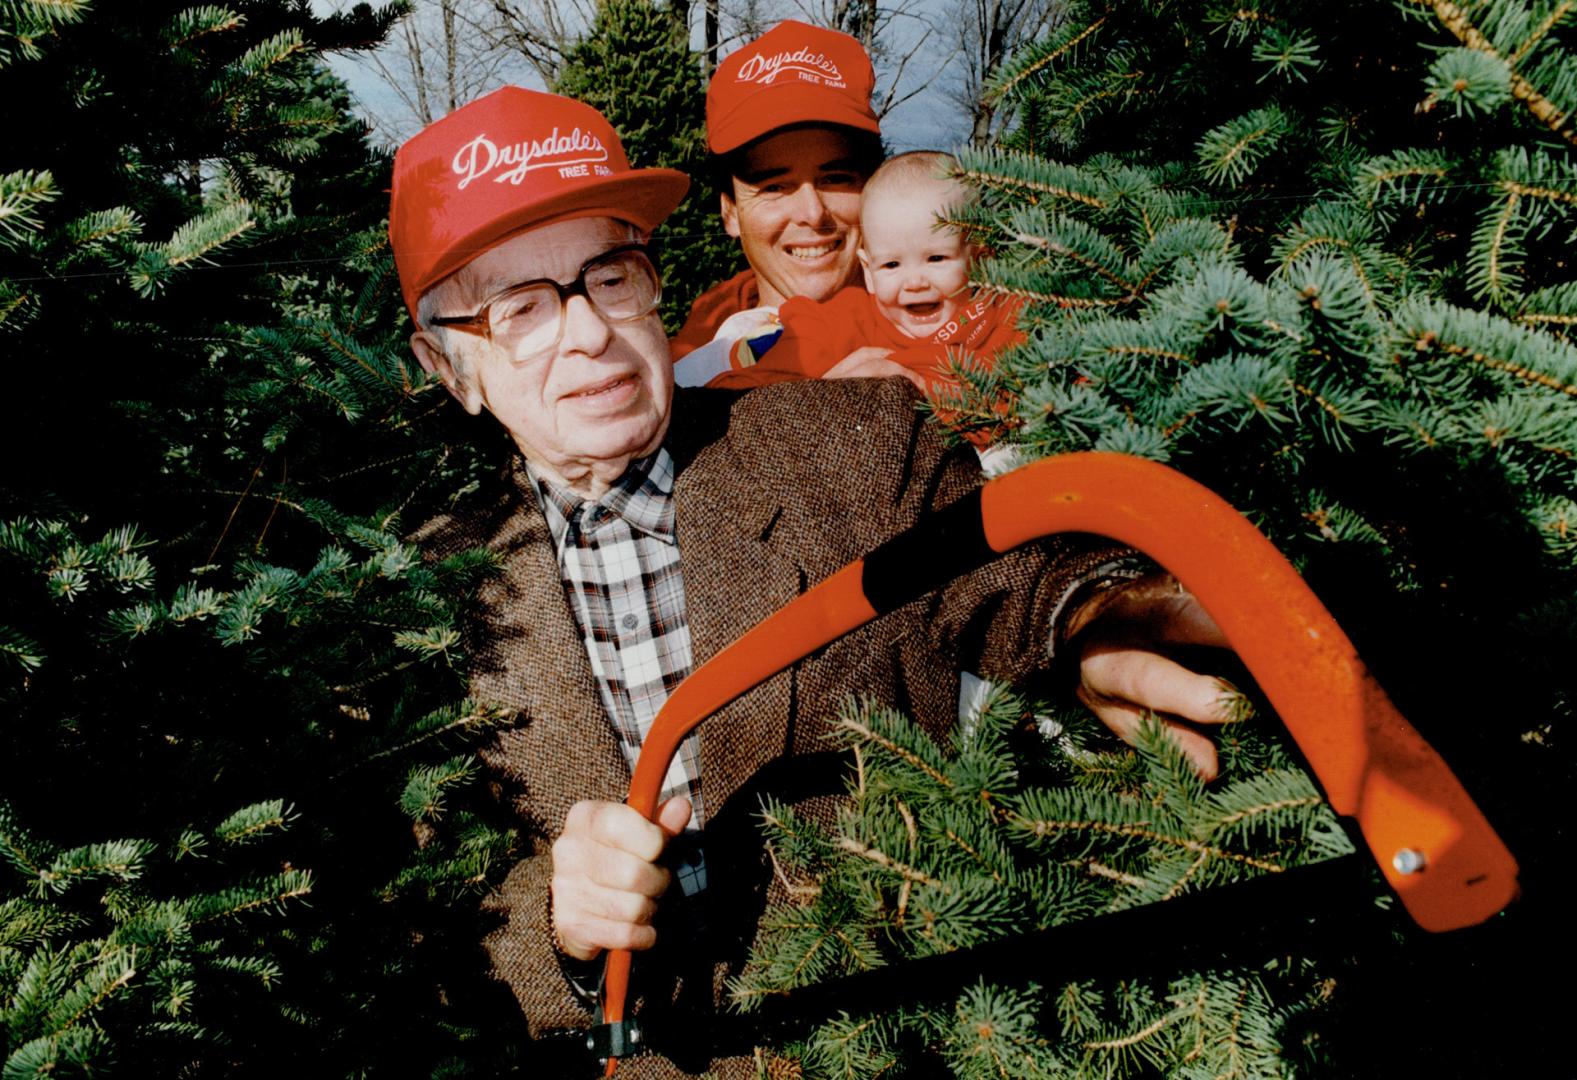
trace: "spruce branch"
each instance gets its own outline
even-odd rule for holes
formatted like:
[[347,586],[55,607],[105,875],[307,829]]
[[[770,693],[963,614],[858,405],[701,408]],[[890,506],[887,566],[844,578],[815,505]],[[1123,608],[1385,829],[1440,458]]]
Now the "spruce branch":
[[237,203],[213,210],[180,226],[161,249],[168,266],[176,267],[202,259],[256,226],[250,207],[244,203]]
[[94,843],[60,852],[49,865],[38,870],[35,888],[40,896],[62,893],[81,882],[105,879],[124,882],[138,879],[145,870],[147,861],[154,851],[153,844],[143,840],[122,840]]
[[290,823],[298,817],[293,808],[278,799],[256,803],[238,810],[213,827],[213,837],[221,843],[236,846],[253,843],[270,835],[285,830]]
[[33,294],[16,288],[11,282],[0,279],[0,332],[10,332],[19,330],[37,310]]
[[[453,735],[475,736],[507,722],[512,714],[503,706],[486,706],[468,699],[459,703],[440,707],[425,714],[386,746],[356,761],[334,774],[330,779],[338,779],[382,761],[405,754]],[[345,687],[334,687],[334,692],[345,692]]]
[[1291,31],[1273,26],[1255,46],[1252,52],[1253,60],[1268,67],[1258,81],[1263,82],[1275,76],[1286,82],[1307,82],[1311,74],[1319,70],[1324,65],[1319,56],[1318,42],[1306,31]]
[[1098,179],[1087,171],[1016,151],[988,150],[965,150],[958,155],[957,177],[983,189],[1046,196],[1095,209],[1103,209],[1109,204],[1101,197]]
[[877,730],[879,726],[891,727],[896,717],[872,703],[865,703],[857,715],[840,715],[837,727],[861,740],[864,744],[882,749],[910,765],[941,785],[951,786],[951,782],[938,766],[939,752],[922,735],[919,740],[929,751],[915,745],[916,740],[911,740],[909,745],[902,745],[890,734]]
[[103,1032],[90,1028],[73,1028],[57,1035],[40,1036],[22,1044],[4,1060],[3,1075],[17,1077],[21,1080],[46,1080],[60,1073],[62,1066],[79,1071],[108,1063],[109,1039]]
[[1132,282],[1133,270],[1124,254],[1107,238],[1094,228],[1076,219],[1060,215],[1052,216],[1039,206],[1022,208],[1011,213],[1007,227],[1014,242],[1031,248],[1053,259],[1066,259],[1076,266],[1105,280],[1128,300],[1138,292],[1138,286]]
[[1236,863],[1269,873],[1280,873],[1286,868],[1277,862],[1205,843],[1187,836],[1169,834],[1153,828],[1148,821],[1126,822],[1037,813],[1045,804],[1032,800],[1029,805],[1033,808],[1015,813],[1011,819],[1012,824],[1027,835],[1039,840],[1054,840],[1061,837],[1085,834],[1101,834],[1174,847],[1195,855],[1203,855]]
[[22,4],[33,14],[57,26],[78,22],[90,9],[92,0],[21,0]]
[[1358,199],[1372,210],[1383,203],[1404,205],[1441,197],[1442,187],[1452,174],[1449,159],[1443,152],[1427,150],[1406,150],[1370,158],[1359,164],[1353,171],[1353,187]]
[[1577,8],[1571,0],[1561,0],[1551,7],[1539,24],[1526,33],[1522,41],[1508,57],[1508,63],[1516,68],[1550,33],[1553,29]]
[[444,816],[450,791],[463,787],[480,776],[476,759],[470,755],[458,755],[438,764],[419,766],[412,769],[399,801],[401,810],[414,821],[436,822]]
[[0,625],[0,661],[23,674],[28,674],[38,670],[44,664],[45,654],[38,642],[14,627]]
[[848,1080],[881,1080],[901,1068],[900,1041],[904,1018],[892,1013],[858,1016],[843,1013],[817,1030],[809,1043],[805,1056],[806,1075],[844,1078]]
[[18,822],[14,811],[6,801],[0,799],[0,852],[16,871],[29,878],[38,878],[43,872],[44,865],[55,857],[54,849],[49,845],[31,837]]
[[1429,102],[1447,101],[1453,105],[1457,116],[1471,117],[1480,113],[1491,114],[1511,99],[1511,67],[1501,58],[1468,48],[1459,48],[1445,52],[1431,65],[1426,85],[1429,91]]
[[30,234],[43,226],[37,210],[44,204],[53,201],[59,195],[50,172],[25,170],[0,175],[0,248],[15,249],[26,241]]
[[[264,78],[277,67],[306,50],[307,46],[300,30],[292,27],[254,45],[226,69],[209,89],[210,98],[215,105],[221,105],[244,93],[253,92],[258,81]],[[236,115],[232,107],[232,116]]]
[[1522,285],[1521,271],[1525,256],[1524,241],[1529,226],[1517,216],[1522,196],[1511,190],[1499,204],[1487,210],[1474,234],[1474,248],[1470,265],[1469,282],[1476,296],[1503,302]]
[[1521,311],[1517,315],[1518,321],[1536,328],[1542,326],[1562,328],[1577,324],[1577,282],[1566,282],[1533,291],[1524,298]]
[[1274,106],[1267,106],[1233,119],[1207,132],[1197,143],[1195,153],[1202,174],[1208,181],[1221,185],[1241,184],[1272,153],[1279,147],[1289,128],[1289,119],[1283,111]]
[[368,376],[373,380],[364,384],[366,389],[375,392],[380,390],[397,389],[403,394],[409,394],[413,389],[408,380],[408,374],[403,364],[393,364],[402,380],[397,384],[380,368],[388,364],[387,354],[379,354],[366,349],[353,339],[320,327],[316,332],[318,339],[328,347],[328,355],[353,377]]
[[107,240],[121,238],[134,238],[141,234],[142,221],[134,211],[126,207],[117,207],[108,210],[95,212],[74,220],[66,226],[66,236],[71,243],[80,247],[97,247]]
[[1404,304],[1394,315],[1394,363],[1404,366],[1442,355],[1504,375],[1525,386],[1577,398],[1577,347],[1492,315],[1431,301]]
[[1109,11],[1086,23],[1066,27],[1060,33],[1021,52],[997,68],[985,86],[984,100],[988,103],[997,103],[1018,91],[1024,83],[1047,67],[1068,56],[1090,37],[1098,32],[1109,18]]
[[235,918],[258,911],[279,912],[291,901],[300,899],[312,893],[313,885],[311,872],[291,869],[272,876],[254,878],[245,884],[210,893],[199,894],[187,902],[192,923],[196,925]]
[[956,1077],[975,1079],[1049,1075],[1049,1041],[1036,1030],[1035,1019],[1039,1011],[1039,988],[1020,990],[991,986],[981,982],[967,989],[956,1002],[954,1021],[945,1035],[945,1055]]
[[220,6],[206,5],[185,9],[174,16],[168,25],[165,35],[172,49],[185,48],[202,37],[237,30],[246,24],[245,16]]
[[64,992],[43,1019],[43,1026],[50,1035],[57,1036],[84,1021],[101,1009],[111,998],[125,990],[138,975],[136,949],[110,946],[90,959],[88,969]]
[[[1568,124],[1572,111],[1557,106],[1527,79],[1515,70],[1509,70],[1509,85],[1511,96],[1522,103],[1532,116],[1558,137],[1577,146],[1577,131]],[[1431,9],[1440,23],[1468,48],[1503,62],[1504,58],[1475,23],[1468,8],[1448,0],[1407,0]]]
[[857,857],[868,861],[894,874],[907,881],[932,886],[943,891],[951,891],[952,887],[945,882],[931,877],[920,870],[907,865],[877,849],[850,837],[845,836],[838,839],[835,846]]

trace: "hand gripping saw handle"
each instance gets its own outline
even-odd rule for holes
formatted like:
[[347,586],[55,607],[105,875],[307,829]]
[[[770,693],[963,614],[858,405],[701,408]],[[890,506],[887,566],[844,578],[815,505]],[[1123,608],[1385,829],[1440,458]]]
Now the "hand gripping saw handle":
[[[1215,620],[1297,743],[1335,812],[1354,819],[1375,861],[1413,920],[1427,931],[1443,931],[1476,925],[1502,910],[1517,894],[1517,863],[1447,765],[1389,701],[1333,618],[1269,541],[1224,500],[1172,469],[1140,459],[1110,453],[1079,453],[1048,458],[1005,475],[910,528],[828,578],[754,627],[690,675],[672,694],[654,721],[636,764],[627,804],[651,819],[664,776],[683,737],[736,696],[862,625],[1031,540],[1066,531],[1107,536],[1143,551],[1179,579]],[[603,1023],[623,1031],[632,954],[616,949],[606,956]],[[608,1055],[605,1076],[615,1072],[618,1050]]]

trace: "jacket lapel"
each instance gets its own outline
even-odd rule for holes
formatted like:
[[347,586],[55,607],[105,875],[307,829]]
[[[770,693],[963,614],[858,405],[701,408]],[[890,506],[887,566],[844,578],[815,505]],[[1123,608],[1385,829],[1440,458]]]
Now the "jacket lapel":
[[[676,466],[676,525],[694,659],[697,668],[804,590],[807,573],[793,558],[779,534],[785,512],[777,491],[750,487],[762,480],[720,435],[727,421],[726,409],[702,421],[692,412],[679,430],[687,437],[670,440]],[[733,793],[766,764],[785,753],[793,737],[793,671],[777,675],[720,710],[700,728],[704,780],[702,793],[709,815],[715,817]],[[692,403],[681,398],[680,407]]]
[[[484,584],[480,596],[488,639],[474,644],[473,696],[517,710],[519,722],[500,733],[487,755],[489,766],[527,792],[524,810],[555,837],[571,805],[582,798],[623,802],[631,777],[607,717],[574,618],[567,605],[551,536],[518,458],[513,473],[516,504],[486,545],[504,560],[503,572]],[[680,395],[675,409],[687,410],[683,424],[676,424],[668,446],[675,462],[676,528],[695,667],[700,666],[760,621],[794,599],[828,570],[800,565],[789,538],[815,525],[786,509],[755,461],[743,461],[725,437],[730,395]],[[716,816],[729,798],[761,768],[791,749],[794,736],[794,672],[777,675],[720,710],[700,728],[707,815]]]
[[580,799],[624,801],[631,778],[603,706],[577,626],[568,607],[549,529],[529,487],[524,467],[513,469],[517,502],[488,547],[504,559],[503,572],[489,579],[480,594],[489,640],[479,643],[479,674],[473,677],[473,694],[480,699],[503,704],[519,712],[518,722],[499,735],[490,762],[526,789],[527,809],[550,835],[558,835],[569,808]]

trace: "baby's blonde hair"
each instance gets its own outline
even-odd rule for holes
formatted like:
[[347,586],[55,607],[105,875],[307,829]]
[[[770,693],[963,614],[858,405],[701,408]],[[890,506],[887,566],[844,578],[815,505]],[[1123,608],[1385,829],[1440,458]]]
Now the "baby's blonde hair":
[[865,185],[862,194],[862,208],[875,205],[873,200],[908,197],[921,193],[938,193],[937,206],[947,212],[974,202],[974,190],[950,175],[958,164],[953,155],[938,151],[910,151],[887,159],[872,175]]

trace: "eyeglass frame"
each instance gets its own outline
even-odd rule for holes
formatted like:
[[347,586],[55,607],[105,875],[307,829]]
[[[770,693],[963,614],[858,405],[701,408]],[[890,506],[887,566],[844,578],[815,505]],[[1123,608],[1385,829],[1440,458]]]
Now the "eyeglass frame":
[[[477,312],[468,316],[431,316],[428,321],[430,325],[460,331],[482,337],[492,344],[491,306],[506,295],[528,287],[544,285],[552,287],[558,295],[560,310],[558,331],[552,344],[530,355],[538,356],[556,347],[562,339],[568,302],[575,296],[582,297],[599,317],[618,323],[632,322],[650,315],[660,306],[662,295],[661,275],[651,257],[649,245],[636,241],[615,246],[585,261],[581,266],[572,282],[565,284],[551,278],[532,279],[514,284],[496,292],[482,302]],[[587,291],[586,274],[588,270],[608,259],[632,251],[639,253],[651,269],[655,290],[651,304],[645,311],[626,317],[611,317],[600,308]]]

